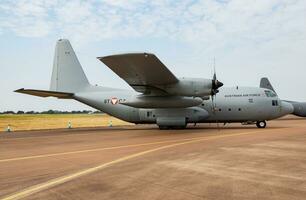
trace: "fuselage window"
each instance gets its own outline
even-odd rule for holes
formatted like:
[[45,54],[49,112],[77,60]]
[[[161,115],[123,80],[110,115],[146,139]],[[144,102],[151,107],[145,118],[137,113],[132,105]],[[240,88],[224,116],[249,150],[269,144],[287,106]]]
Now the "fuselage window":
[[241,108],[239,108],[238,111],[241,111]]
[[231,108],[229,108],[228,111],[231,111]]
[[150,117],[152,114],[152,112],[150,111],[147,112],[147,117]]
[[219,109],[220,113],[222,110],[220,107]]

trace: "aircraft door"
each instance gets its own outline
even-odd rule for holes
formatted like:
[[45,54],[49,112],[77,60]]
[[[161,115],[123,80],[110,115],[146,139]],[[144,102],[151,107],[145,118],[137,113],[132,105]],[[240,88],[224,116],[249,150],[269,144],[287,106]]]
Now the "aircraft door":
[[140,109],[139,112],[140,120],[146,122],[155,122],[156,119],[155,112],[153,109]]

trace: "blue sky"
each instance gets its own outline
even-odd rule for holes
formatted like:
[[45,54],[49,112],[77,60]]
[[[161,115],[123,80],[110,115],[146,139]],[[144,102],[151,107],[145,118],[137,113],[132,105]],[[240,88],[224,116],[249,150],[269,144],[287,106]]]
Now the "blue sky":
[[89,109],[85,106],[68,100],[45,99],[13,93],[13,90],[23,87],[27,88],[48,89],[50,80],[55,42],[60,38],[66,38],[70,40],[91,83],[107,86],[130,89],[128,85],[95,58],[115,53],[130,52],[153,52],[167,65],[169,69],[179,77],[201,77],[210,78],[212,74],[212,61],[215,56],[219,79],[227,86],[258,86],[260,77],[265,76],[270,78],[281,98],[302,101],[306,101],[306,81],[304,77],[306,73],[306,0],[207,0],[203,1],[191,0],[180,1],[176,0],[156,1],[130,0],[72,1],[46,1],[42,0],[24,1],[11,1],[1,0],[0,5],[0,89],[1,93],[0,104],[0,111],[7,110],[36,110],[59,109],[67,110],[82,109]]

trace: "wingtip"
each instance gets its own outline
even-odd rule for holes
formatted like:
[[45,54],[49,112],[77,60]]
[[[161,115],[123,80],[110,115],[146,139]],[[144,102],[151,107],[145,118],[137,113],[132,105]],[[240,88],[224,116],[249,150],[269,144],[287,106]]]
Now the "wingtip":
[[23,88],[21,88],[16,90],[13,92],[21,93],[19,92],[26,90]]
[[100,56],[102,57],[97,57],[98,60],[104,63],[105,58],[107,58],[107,56]]
[[148,56],[155,56],[155,54],[154,53],[144,52],[132,52],[128,53],[114,54],[111,55],[103,56],[96,57],[98,58],[96,59],[102,60],[108,58],[118,57],[125,56],[141,55]]

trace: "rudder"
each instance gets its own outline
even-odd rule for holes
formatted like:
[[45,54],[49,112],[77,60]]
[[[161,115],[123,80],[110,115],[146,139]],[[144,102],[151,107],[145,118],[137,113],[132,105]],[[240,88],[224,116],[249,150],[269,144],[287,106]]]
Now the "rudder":
[[273,87],[268,78],[264,77],[262,78],[261,79],[260,84],[260,88],[264,88],[269,89],[276,93]]

